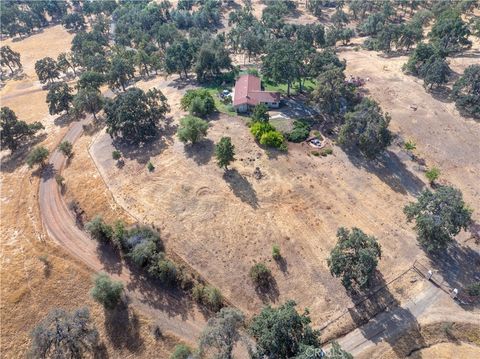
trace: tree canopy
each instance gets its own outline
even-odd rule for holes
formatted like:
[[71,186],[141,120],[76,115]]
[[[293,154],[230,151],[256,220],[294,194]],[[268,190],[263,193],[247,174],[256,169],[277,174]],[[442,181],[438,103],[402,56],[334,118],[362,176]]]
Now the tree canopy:
[[89,353],[93,354],[99,343],[99,335],[94,325],[91,321],[89,312],[87,308],[82,308],[69,313],[61,309],[55,309],[51,311],[43,321],[34,328],[31,334],[32,342],[30,350],[33,356],[39,358],[78,358],[83,357]]
[[278,308],[266,307],[257,315],[252,320],[248,328],[248,332],[256,341],[256,352],[259,357],[280,358],[292,358],[300,353],[302,346],[311,346],[316,348],[320,348],[319,335],[319,331],[312,329],[310,325],[311,321],[307,309],[303,314],[299,314],[295,309],[296,303],[293,301],[288,301]]
[[388,128],[390,117],[388,114],[383,114],[378,104],[373,100],[364,97],[361,103],[355,106],[353,111],[346,114],[345,118],[345,122],[340,128],[338,139],[340,144],[350,148],[355,147],[359,149],[364,155],[370,158],[374,158],[384,151],[391,144],[392,136]]
[[472,210],[467,207],[463,200],[462,194],[459,190],[449,186],[441,186],[433,192],[427,189],[422,192],[415,202],[411,202],[404,208],[404,212],[409,222],[415,220],[415,229],[417,232],[419,242],[430,252],[444,249],[451,243],[462,228],[466,230],[471,220],[471,216]]
[[35,64],[35,70],[38,77],[41,83],[47,83],[45,82],[51,83],[61,75],[58,69],[57,62],[53,58],[49,57],[44,58],[39,60]]
[[375,237],[366,235],[363,231],[357,228],[347,229],[342,227],[337,230],[337,244],[332,250],[327,261],[332,275],[342,278],[342,284],[348,289],[354,285],[363,288],[369,285],[370,281],[374,274],[379,258],[381,258],[381,248]]
[[182,109],[189,111],[193,115],[201,117],[204,117],[212,113],[216,110],[214,99],[210,93],[207,89],[195,89],[193,90],[188,90],[182,98],[181,101],[181,105]]
[[91,295],[94,300],[101,304],[108,309],[114,309],[118,304],[121,300],[123,289],[123,284],[118,281],[113,281],[107,274],[103,273],[99,273],[93,278],[94,286],[91,290]]
[[49,113],[52,115],[58,114],[64,111],[68,113],[72,102],[74,97],[71,92],[71,89],[66,82],[59,82],[55,83],[51,86],[47,95],[46,101],[49,106]]
[[12,50],[8,45],[5,45],[0,48],[0,66],[7,66],[10,70],[13,75],[14,71],[14,68],[21,69],[22,69],[22,65],[20,59],[21,57],[19,53]]
[[49,155],[49,153],[48,149],[42,146],[38,146],[33,149],[29,154],[26,159],[26,161],[27,165],[31,168],[35,165],[37,164],[43,167]]
[[476,118],[480,118],[480,65],[469,65],[464,71],[463,75],[454,83],[452,91],[452,96],[455,100],[455,103],[458,109],[471,116]]
[[44,129],[44,126],[39,122],[34,122],[31,124],[27,124],[26,122],[19,120],[14,112],[8,107],[2,107],[0,111],[0,132],[1,148],[5,147],[9,149],[13,152],[22,144],[22,140],[26,142],[32,138],[39,130]]
[[105,108],[107,131],[112,138],[120,138],[125,141],[136,144],[147,142],[157,135],[159,126],[161,120],[165,119],[166,113],[170,111],[166,98],[160,90],[156,89],[150,90],[146,93],[142,90],[138,88],[131,88],[124,92],[119,94],[114,100],[110,100],[106,103]]

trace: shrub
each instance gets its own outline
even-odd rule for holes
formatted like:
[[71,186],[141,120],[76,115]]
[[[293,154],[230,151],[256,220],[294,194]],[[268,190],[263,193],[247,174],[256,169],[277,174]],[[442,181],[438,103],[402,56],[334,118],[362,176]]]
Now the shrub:
[[270,147],[278,148],[280,149],[284,143],[284,138],[282,134],[280,132],[276,131],[270,131],[263,134],[260,139],[260,144]]
[[58,147],[58,149],[67,157],[71,157],[72,153],[73,146],[71,142],[67,141],[62,141]]
[[275,131],[275,129],[271,124],[267,123],[259,122],[254,122],[250,128],[250,132],[252,133],[256,140],[260,140],[263,134],[264,134],[271,131]]
[[177,344],[174,349],[173,353],[170,355],[169,359],[186,359],[190,358],[192,354],[192,350],[187,345],[183,344]]
[[59,186],[63,186],[64,184],[64,179],[65,181],[64,177],[59,174],[56,174],[55,176],[55,180],[56,182]]
[[278,260],[281,258],[281,254],[279,246],[276,244],[275,243],[272,247],[272,255],[273,259]]
[[297,143],[302,142],[308,138],[310,131],[310,127],[311,126],[306,123],[299,121],[294,121],[293,125],[294,127],[292,131],[288,134],[287,139],[288,141]]
[[112,239],[113,235],[113,228],[104,222],[102,217],[98,215],[90,221],[85,224],[86,231],[90,233],[91,237],[96,240],[102,242],[108,242]]
[[470,296],[480,296],[480,282],[475,282],[477,283],[473,283],[467,286],[467,291]]
[[266,105],[262,103],[256,105],[253,110],[252,113],[252,120],[255,122],[268,122],[269,120],[269,116],[268,109]]
[[426,171],[425,174],[430,184],[433,184],[435,180],[437,180],[440,174],[440,170],[436,167],[432,167],[432,168]]
[[147,165],[147,168],[149,172],[152,172],[155,168],[155,167],[150,160]]
[[91,291],[91,294],[94,300],[103,305],[106,309],[111,309],[115,308],[120,301],[123,290],[123,284],[118,281],[113,281],[107,274],[103,273],[99,273],[94,279],[94,286]]
[[192,298],[199,303],[204,305],[214,311],[218,311],[222,306],[223,301],[223,297],[220,291],[216,288],[208,285],[204,285],[198,282],[192,289]]
[[181,100],[181,105],[182,109],[187,110],[193,115],[203,117],[214,112],[216,108],[215,107],[215,103],[213,98],[209,91],[205,89],[197,89],[195,90],[188,90]]
[[316,151],[312,151],[311,153],[312,155],[317,157],[320,156],[320,152]]
[[156,259],[159,252],[163,250],[163,248],[158,233],[147,227],[139,227],[128,231],[125,245],[127,252],[127,257],[131,259],[136,266],[140,267],[145,267]]
[[159,279],[163,283],[167,285],[173,285],[177,281],[178,277],[177,269],[174,263],[167,259],[163,253],[158,253],[151,261],[148,269],[148,273],[152,276]]
[[405,142],[404,145],[405,150],[410,151],[412,151],[416,149],[416,145],[414,141],[410,140],[409,140]]
[[185,143],[190,142],[193,144],[199,141],[206,136],[209,125],[206,121],[194,116],[189,115],[184,117],[180,120],[180,125],[177,131],[177,135],[180,140]]
[[333,154],[333,149],[328,147],[321,149],[319,154],[324,157],[329,156],[327,155]]
[[112,158],[115,160],[119,160],[121,157],[122,156],[120,151],[116,150],[115,149],[112,153]]
[[250,277],[256,286],[261,287],[268,287],[270,283],[271,277],[271,271],[262,263],[257,263],[251,267],[250,272]]

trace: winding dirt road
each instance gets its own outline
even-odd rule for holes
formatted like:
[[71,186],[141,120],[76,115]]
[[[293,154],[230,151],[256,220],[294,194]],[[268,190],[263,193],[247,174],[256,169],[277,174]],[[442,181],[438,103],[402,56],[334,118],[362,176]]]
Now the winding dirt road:
[[[144,313],[150,319],[154,320],[162,331],[168,332],[190,342],[195,342],[206,323],[206,319],[197,305],[180,292],[164,289],[143,279],[141,275],[134,273],[126,267],[114,253],[99,249],[97,243],[78,227],[61,194],[54,175],[61,172],[66,163],[66,158],[56,149],[50,156],[48,165],[43,172],[39,190],[39,202],[42,221],[45,230],[52,239],[62,246],[74,257],[81,261],[93,270],[107,272],[113,278],[123,282],[130,302]],[[63,140],[67,140],[73,144],[82,134],[84,125],[91,121],[91,116],[71,125]]]

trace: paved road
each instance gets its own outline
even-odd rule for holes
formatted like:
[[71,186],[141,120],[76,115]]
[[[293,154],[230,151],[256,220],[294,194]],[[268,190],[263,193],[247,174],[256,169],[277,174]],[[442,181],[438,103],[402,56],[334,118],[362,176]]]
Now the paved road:
[[414,298],[410,300],[402,307],[395,307],[379,314],[364,325],[354,330],[336,341],[346,350],[355,356],[367,349],[374,346],[381,341],[385,341],[390,342],[395,340],[402,332],[416,324],[417,318],[425,312],[434,302],[441,297],[447,296],[441,289],[430,283],[429,287]]
[[[69,253],[95,271],[106,271],[114,278],[123,282],[128,296],[132,303],[151,319],[155,320],[163,331],[168,331],[184,339],[193,342],[197,339],[206,322],[204,317],[197,305],[180,293],[165,290],[143,280],[141,276],[136,275],[118,261],[112,260],[112,254],[100,256],[96,242],[90,239],[88,235],[77,227],[72,214],[68,209],[54,177],[54,173],[60,173],[65,165],[65,157],[57,150],[50,155],[49,165],[44,172],[40,183],[39,194],[39,202],[43,226],[50,237],[64,247]],[[82,135],[83,125],[92,120],[88,118],[72,124],[63,140],[67,140],[73,143]]]

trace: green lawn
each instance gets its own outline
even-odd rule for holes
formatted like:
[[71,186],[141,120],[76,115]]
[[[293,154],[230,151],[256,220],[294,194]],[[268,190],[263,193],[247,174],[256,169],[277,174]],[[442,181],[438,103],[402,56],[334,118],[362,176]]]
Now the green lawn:
[[227,85],[228,86],[220,86],[208,85],[203,88],[207,89],[214,99],[217,110],[228,115],[232,116],[236,116],[237,114],[236,112],[231,105],[227,105],[222,102],[219,96],[219,92],[223,91],[223,90],[227,89],[231,91],[232,87]]
[[[277,84],[269,81],[265,79],[262,79],[262,83],[266,91],[274,91],[279,92],[285,95],[287,94],[287,84]],[[306,80],[304,83],[303,87],[303,91],[310,92],[314,90],[315,84],[316,84],[314,80]],[[294,83],[291,88],[291,95],[295,95],[299,92],[299,87],[298,83]]]

